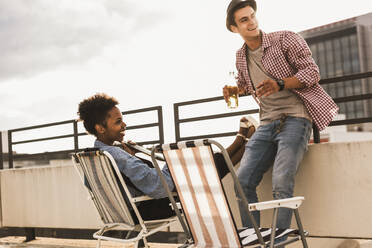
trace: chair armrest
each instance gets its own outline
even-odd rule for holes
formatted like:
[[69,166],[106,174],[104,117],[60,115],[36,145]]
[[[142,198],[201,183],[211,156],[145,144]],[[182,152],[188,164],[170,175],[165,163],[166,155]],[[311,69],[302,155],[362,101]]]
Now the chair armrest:
[[[176,202],[176,205],[179,210],[183,209],[182,208],[180,202]],[[172,210],[174,211],[173,205],[171,203],[169,204]]]
[[131,199],[133,199],[133,202],[139,202],[149,200],[150,200],[154,199],[146,195],[142,195],[144,196],[139,196]]
[[[152,198],[146,195],[142,195],[144,196],[140,196],[132,198],[133,200],[133,202],[139,202],[148,200],[152,200],[156,198]],[[176,192],[172,192],[173,197],[174,196],[177,196],[177,193]]]
[[277,200],[268,201],[255,203],[249,204],[249,209],[250,211],[259,210],[263,210],[277,208],[282,207],[294,209],[298,208],[302,203],[304,201],[304,197],[300,196],[299,197],[295,197]]

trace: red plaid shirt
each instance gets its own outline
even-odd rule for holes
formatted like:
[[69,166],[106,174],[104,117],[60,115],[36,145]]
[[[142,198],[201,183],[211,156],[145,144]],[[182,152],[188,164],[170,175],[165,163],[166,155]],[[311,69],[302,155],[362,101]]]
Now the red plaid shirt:
[[[318,66],[315,63],[311,55],[311,52],[305,40],[299,35],[293,32],[287,31],[280,31],[267,34],[262,31],[262,48],[263,50],[262,63],[266,71],[275,79],[281,79],[295,76],[299,80],[306,86],[301,89],[292,89],[292,91],[300,97],[318,129],[322,130],[327,127],[338,112],[338,107],[332,99],[318,83],[320,78]],[[254,89],[248,72],[246,58],[246,45],[244,44],[242,48],[237,51],[236,56],[236,65],[238,72],[238,87],[251,94],[255,97]]]

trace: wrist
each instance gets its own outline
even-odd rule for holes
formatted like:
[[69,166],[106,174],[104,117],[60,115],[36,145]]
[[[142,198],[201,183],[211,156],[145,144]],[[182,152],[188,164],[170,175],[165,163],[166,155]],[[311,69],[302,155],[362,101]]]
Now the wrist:
[[279,86],[279,90],[277,91],[281,91],[285,89],[285,81],[282,79],[279,79],[275,80],[278,86]]

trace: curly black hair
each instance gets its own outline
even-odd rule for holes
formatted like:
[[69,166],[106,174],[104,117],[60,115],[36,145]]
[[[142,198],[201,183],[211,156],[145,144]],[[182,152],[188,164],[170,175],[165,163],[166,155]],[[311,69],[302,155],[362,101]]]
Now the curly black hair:
[[78,112],[79,117],[83,122],[84,126],[88,133],[98,136],[95,127],[96,124],[101,124],[106,127],[106,122],[105,122],[108,112],[119,103],[115,98],[109,96],[104,93],[98,93],[86,99],[79,103]]

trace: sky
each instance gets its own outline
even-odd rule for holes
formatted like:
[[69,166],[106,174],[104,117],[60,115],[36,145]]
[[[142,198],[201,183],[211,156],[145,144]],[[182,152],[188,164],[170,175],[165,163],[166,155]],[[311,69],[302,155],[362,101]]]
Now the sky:
[[[221,95],[221,89],[226,84],[230,84],[228,73],[235,69],[235,51],[243,44],[239,35],[231,33],[225,27],[226,10],[229,0],[143,0],[53,0],[0,0],[0,48],[2,52],[0,58],[0,130],[5,130],[66,120],[77,118],[77,106],[80,101],[98,92],[104,92],[119,99],[121,111],[163,105],[166,140],[173,140],[173,103]],[[258,6],[257,16],[261,29],[267,32],[282,30],[300,31],[352,17],[372,12],[372,1],[362,0],[347,1],[343,0],[284,0],[280,1],[268,0],[257,0]]]

